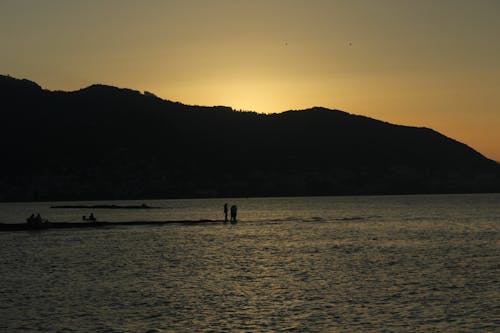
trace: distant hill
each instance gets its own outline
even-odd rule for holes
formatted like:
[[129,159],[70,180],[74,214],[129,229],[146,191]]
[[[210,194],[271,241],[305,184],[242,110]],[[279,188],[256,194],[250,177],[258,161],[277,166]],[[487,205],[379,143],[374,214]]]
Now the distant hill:
[[482,192],[498,192],[500,188],[500,166],[467,146],[427,128],[401,126],[339,111],[316,107],[305,110],[266,115],[249,112],[237,112],[228,107],[189,106],[161,99],[149,93],[96,84],[77,91],[68,92],[43,90],[37,83],[0,75],[0,137],[2,144],[0,170],[0,200],[47,200],[159,198],[230,196],[327,195]]

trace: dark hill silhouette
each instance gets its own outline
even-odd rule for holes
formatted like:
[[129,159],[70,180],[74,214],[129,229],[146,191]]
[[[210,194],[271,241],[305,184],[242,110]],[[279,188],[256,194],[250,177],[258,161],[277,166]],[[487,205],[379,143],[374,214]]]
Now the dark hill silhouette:
[[483,192],[498,192],[500,188],[500,166],[465,145],[427,128],[400,126],[335,110],[316,107],[305,110],[266,115],[249,112],[238,112],[223,106],[210,107],[190,106],[161,99],[150,93],[101,85],[95,85],[73,92],[49,91],[30,81],[0,75],[2,162],[0,166],[0,200],[106,199],[166,197],[371,194]]

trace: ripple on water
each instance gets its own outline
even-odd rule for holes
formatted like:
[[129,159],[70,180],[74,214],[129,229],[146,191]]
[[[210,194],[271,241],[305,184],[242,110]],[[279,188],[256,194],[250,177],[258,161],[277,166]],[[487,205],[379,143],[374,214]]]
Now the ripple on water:
[[0,319],[0,331],[13,332],[294,332],[376,332],[385,331],[416,332],[497,331],[500,326],[499,288],[500,264],[500,225],[486,214],[484,218],[467,218],[467,207],[452,205],[442,216],[458,215],[452,219],[438,219],[434,210],[431,219],[425,219],[426,211],[434,209],[430,200],[414,215],[420,217],[415,222],[400,217],[408,215],[407,208],[416,209],[413,204],[397,212],[393,203],[387,205],[386,212],[360,207],[363,212],[344,210],[337,221],[328,214],[322,218],[317,210],[305,212],[301,203],[301,216],[319,216],[307,220],[295,219],[242,223],[236,225],[144,227],[130,227],[96,230],[54,230],[36,233],[0,233]]

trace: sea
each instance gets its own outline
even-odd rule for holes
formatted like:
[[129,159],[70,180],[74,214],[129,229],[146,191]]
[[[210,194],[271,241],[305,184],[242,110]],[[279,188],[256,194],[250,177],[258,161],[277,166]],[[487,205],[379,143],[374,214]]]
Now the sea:
[[[208,219],[222,222],[192,225],[179,224],[0,232],[0,332],[130,332],[147,333],[174,332],[500,332],[500,194],[472,194],[468,195],[431,195],[210,199],[71,202],[0,203],[0,223],[24,223],[29,214],[36,213],[53,222],[76,222],[92,212],[100,221],[174,221]],[[144,203],[157,209],[56,209],[53,205],[140,205]],[[238,224],[223,224],[223,203],[238,206]]]

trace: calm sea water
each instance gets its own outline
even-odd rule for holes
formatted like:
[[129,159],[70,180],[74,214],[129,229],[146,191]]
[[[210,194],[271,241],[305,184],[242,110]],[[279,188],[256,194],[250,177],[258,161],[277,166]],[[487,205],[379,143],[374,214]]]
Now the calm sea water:
[[[223,202],[239,205],[239,224],[143,226],[80,230],[75,229],[0,233],[0,332],[500,332],[500,195],[475,195],[401,196],[185,200],[106,202],[120,204],[148,204],[162,208],[153,210],[93,210],[98,219],[109,221],[150,220],[221,219]],[[0,203],[0,222],[23,222],[33,211],[52,221],[77,221],[92,211],[85,209],[50,209],[51,203]]]

